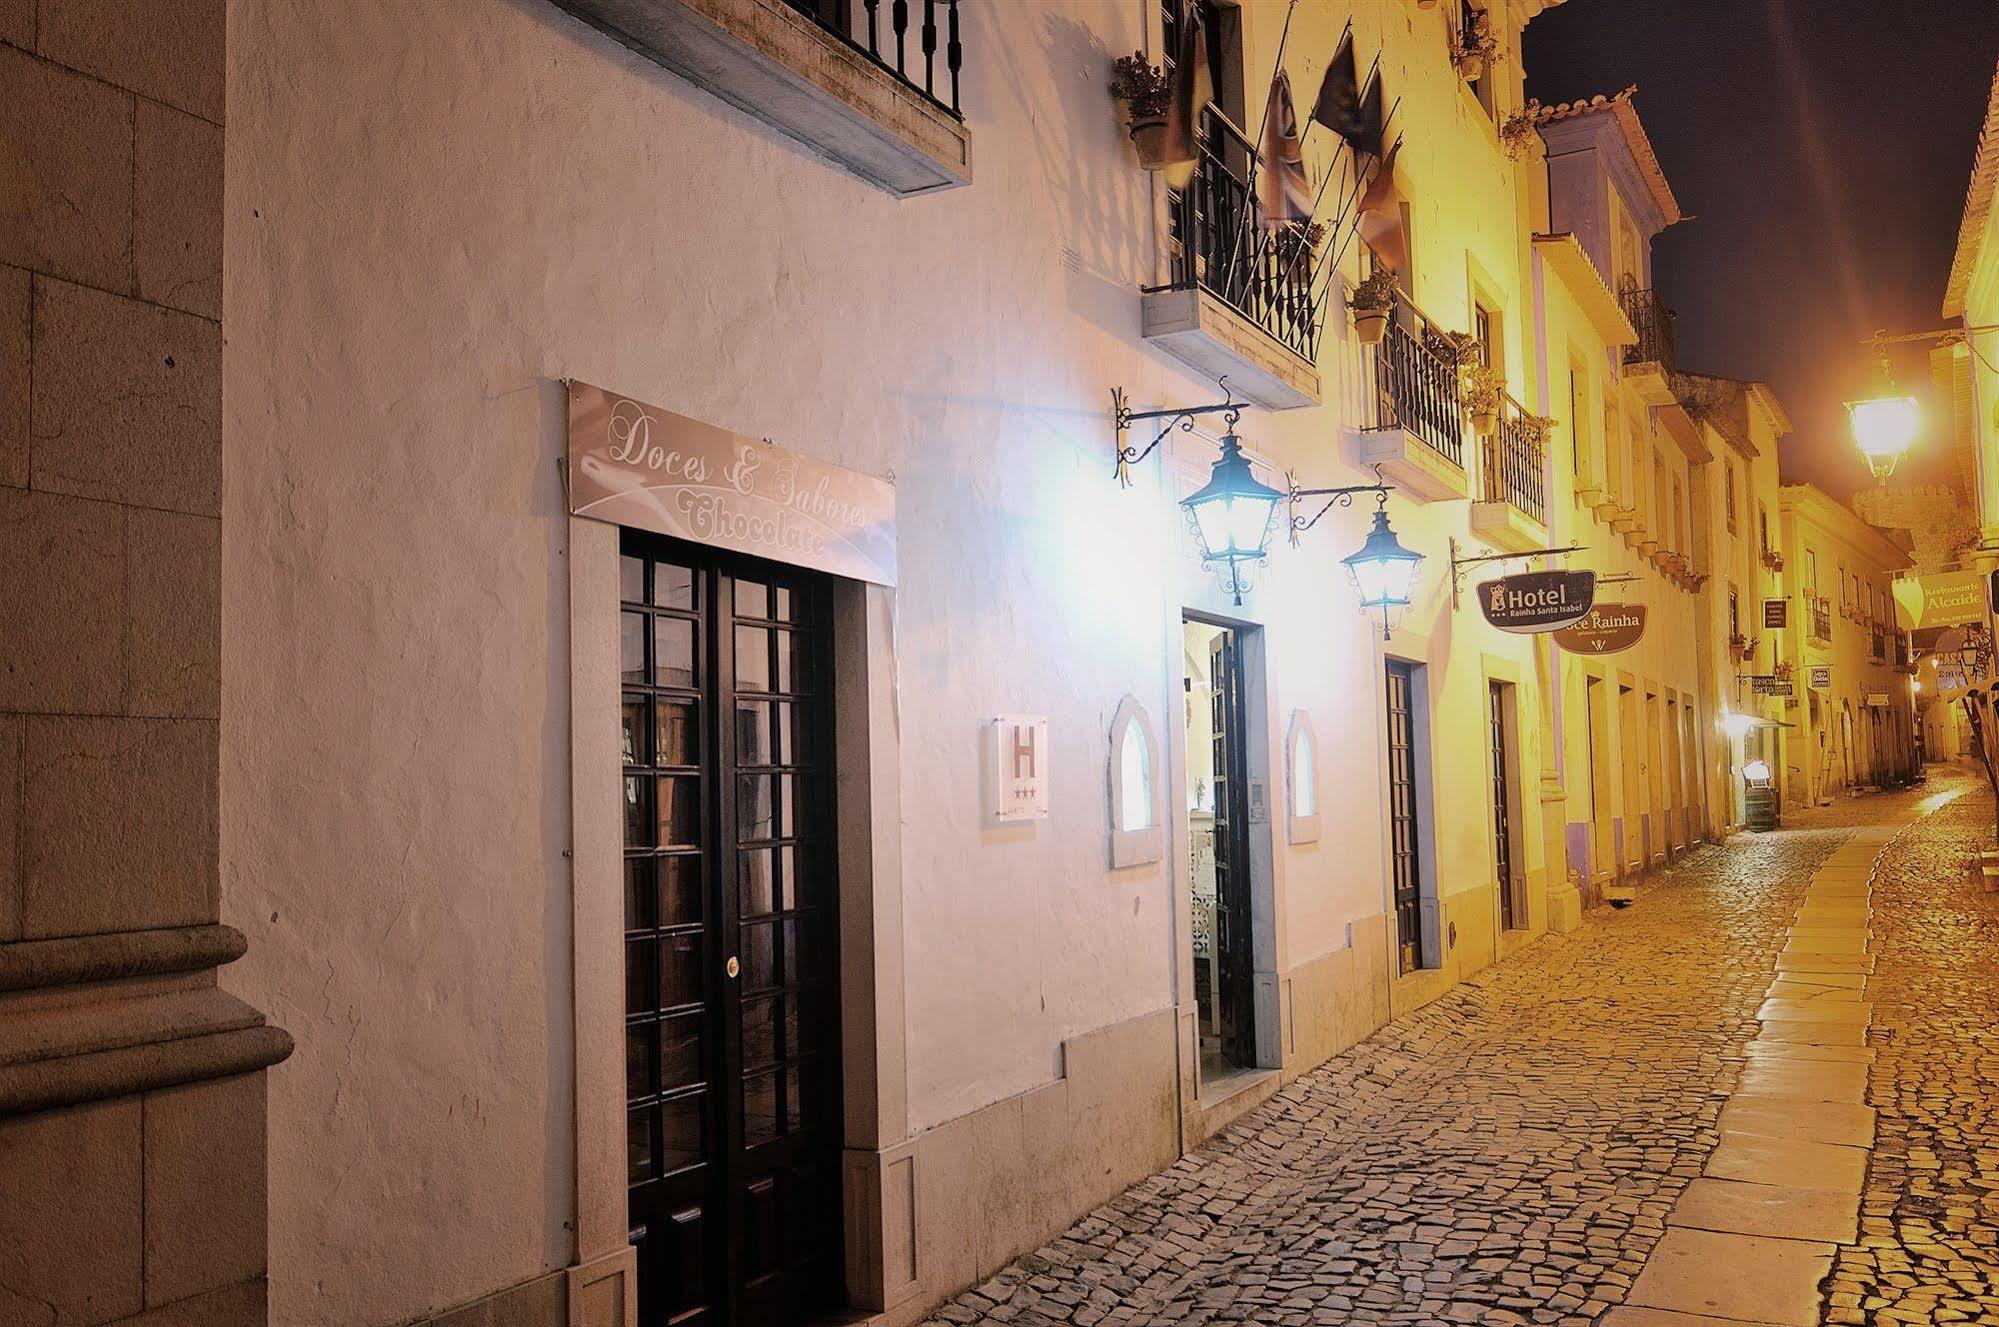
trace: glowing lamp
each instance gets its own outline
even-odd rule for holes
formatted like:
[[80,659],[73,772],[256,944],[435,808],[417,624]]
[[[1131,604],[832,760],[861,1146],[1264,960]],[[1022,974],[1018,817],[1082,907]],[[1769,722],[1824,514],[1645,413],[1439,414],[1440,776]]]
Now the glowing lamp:
[[1412,601],[1416,569],[1423,556],[1404,547],[1391,528],[1385,508],[1385,494],[1383,504],[1375,513],[1373,526],[1361,549],[1343,560],[1351,575],[1364,608],[1381,610],[1384,640],[1388,637],[1388,610],[1407,606]]
[[1231,431],[1220,439],[1221,455],[1213,465],[1208,484],[1182,501],[1201,543],[1204,563],[1226,567],[1235,605],[1241,605],[1244,585],[1242,570],[1245,563],[1259,563],[1265,559],[1275,510],[1286,494],[1257,480],[1235,434]]
[[1748,715],[1725,711],[1721,718],[1721,723],[1728,736],[1732,739],[1742,739],[1754,726],[1754,719]]
[[1877,480],[1885,481],[1901,458],[1913,444],[1921,427],[1921,410],[1915,398],[1908,396],[1885,396],[1847,403],[1850,427],[1856,444]]

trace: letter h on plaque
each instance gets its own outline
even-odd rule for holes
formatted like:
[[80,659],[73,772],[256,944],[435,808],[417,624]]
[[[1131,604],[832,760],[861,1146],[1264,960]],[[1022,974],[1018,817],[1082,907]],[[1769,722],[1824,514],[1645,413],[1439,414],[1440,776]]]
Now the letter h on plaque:
[[988,809],[992,821],[1010,822],[1046,818],[1049,805],[1048,780],[1049,743],[1047,717],[1042,715],[1004,715],[995,717],[988,726]]

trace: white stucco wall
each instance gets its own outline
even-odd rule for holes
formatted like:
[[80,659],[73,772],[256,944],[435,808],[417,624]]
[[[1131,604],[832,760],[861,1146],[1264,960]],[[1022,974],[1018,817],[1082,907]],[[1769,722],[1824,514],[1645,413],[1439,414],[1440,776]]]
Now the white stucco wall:
[[[1188,438],[1141,467],[1128,494],[1111,482],[1108,390],[1121,384],[1141,407],[1209,400],[1214,391],[1140,340],[1136,288],[1158,278],[1154,182],[1134,166],[1104,86],[1109,56],[1147,44],[1152,5],[1098,0],[969,7],[964,99],[976,155],[973,187],[903,202],[869,188],[539,0],[241,2],[231,6],[226,265],[223,785],[224,915],[252,944],[225,980],[298,1038],[298,1054],[270,1078],[272,1322],[401,1322],[573,1259],[574,1111],[570,1071],[568,669],[561,377],[595,382],[897,483],[902,579],[894,600],[901,766],[909,1127],[918,1131],[1051,1081],[1063,1039],[1191,999],[1175,989],[1174,854],[1158,865],[1109,872],[1102,760],[1111,712],[1131,692],[1168,728],[1181,705],[1178,613],[1191,605],[1268,624],[1268,750],[1296,708],[1310,713],[1320,738],[1323,838],[1273,856],[1280,969],[1341,949],[1349,922],[1383,913],[1379,636],[1357,613],[1339,560],[1360,542],[1366,510],[1330,515],[1238,612],[1193,567],[1176,499],[1212,454]],[[1361,50],[1385,40],[1417,220],[1417,301],[1446,325],[1465,326],[1473,271],[1504,301],[1514,394],[1534,404],[1516,169],[1442,57],[1439,13],[1371,0],[1356,18]],[[1464,503],[1419,507],[1391,504],[1401,538],[1430,558],[1402,639],[1427,643],[1442,733],[1482,732],[1485,653],[1516,661],[1527,701],[1534,648],[1450,607],[1445,537],[1467,538]],[[1351,462],[1357,362],[1336,304],[1323,358],[1328,408],[1246,418],[1250,446],[1313,485],[1370,482]],[[988,828],[978,805],[980,721],[1003,710],[1051,716],[1055,814],[1029,827]],[[1438,875],[1446,897],[1490,893],[1488,818],[1440,816]],[[1292,33],[1294,82],[1308,97],[1345,14],[1306,3]],[[1246,15],[1247,64],[1260,101],[1283,9],[1260,5]],[[1486,806],[1484,762],[1444,764],[1437,805]],[[1523,770],[1539,769],[1540,720],[1523,706]],[[1540,871],[1539,801],[1525,796],[1528,867]]]

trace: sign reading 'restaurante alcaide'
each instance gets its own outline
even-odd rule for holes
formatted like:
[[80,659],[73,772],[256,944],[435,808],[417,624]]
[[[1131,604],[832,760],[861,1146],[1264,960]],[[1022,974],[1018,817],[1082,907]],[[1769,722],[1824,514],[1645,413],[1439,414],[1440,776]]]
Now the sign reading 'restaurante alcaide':
[[1519,573],[1479,584],[1478,600],[1487,621],[1496,628],[1513,633],[1539,633],[1555,631],[1576,622],[1589,613],[1593,605],[1596,577],[1594,571],[1554,571]]
[[886,482],[573,380],[569,385],[568,473],[570,513],[884,585],[897,583],[893,487]]

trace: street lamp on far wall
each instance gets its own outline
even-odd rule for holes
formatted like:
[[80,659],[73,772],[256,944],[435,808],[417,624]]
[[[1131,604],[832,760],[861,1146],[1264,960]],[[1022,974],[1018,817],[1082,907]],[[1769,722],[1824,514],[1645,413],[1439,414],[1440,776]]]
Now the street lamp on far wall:
[[1851,430],[1856,444],[1877,480],[1884,483],[1916,439],[1922,420],[1920,405],[1913,396],[1885,395],[1846,403]]

